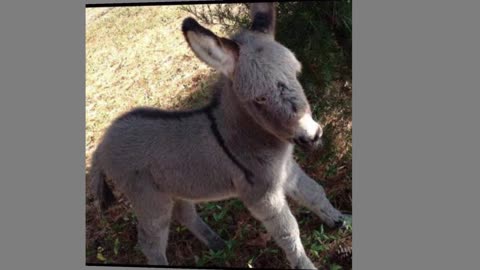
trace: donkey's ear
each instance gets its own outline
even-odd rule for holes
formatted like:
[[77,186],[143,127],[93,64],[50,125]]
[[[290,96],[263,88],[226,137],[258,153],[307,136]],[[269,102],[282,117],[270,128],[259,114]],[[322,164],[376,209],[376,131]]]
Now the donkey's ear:
[[251,28],[252,31],[256,31],[268,34],[273,37],[275,35],[276,19],[276,12],[274,3],[271,2],[267,3],[254,3],[250,4],[250,15],[252,23]]
[[216,35],[209,30],[203,27],[193,18],[189,17],[183,21],[182,28],[183,33],[190,47],[199,59],[227,76],[232,76],[236,62],[238,58],[239,51],[239,47],[234,41],[216,36]]

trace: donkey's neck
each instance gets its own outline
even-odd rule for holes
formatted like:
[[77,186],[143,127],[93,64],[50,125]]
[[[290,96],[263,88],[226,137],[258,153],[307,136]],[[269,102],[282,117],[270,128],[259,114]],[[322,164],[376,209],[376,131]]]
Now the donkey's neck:
[[224,80],[217,96],[218,100],[218,108],[213,112],[218,122],[219,129],[229,147],[233,149],[237,154],[245,157],[257,154],[262,155],[268,153],[271,155],[280,156],[284,153],[286,154],[292,150],[292,146],[287,142],[280,139],[267,131],[254,120],[243,107],[231,87],[230,82]]

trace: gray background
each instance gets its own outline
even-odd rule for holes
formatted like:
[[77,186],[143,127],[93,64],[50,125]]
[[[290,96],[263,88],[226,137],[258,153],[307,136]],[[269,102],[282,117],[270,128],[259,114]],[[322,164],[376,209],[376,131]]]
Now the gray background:
[[[354,269],[480,269],[476,264],[480,234],[477,230],[479,213],[479,142],[480,110],[476,103],[480,101],[479,87],[475,81],[480,75],[479,17],[480,1],[399,1],[363,0],[354,2],[353,113],[353,153]],[[0,3],[0,269],[80,269],[85,268],[84,127],[85,56],[84,41],[84,2],[59,0],[18,1]]]

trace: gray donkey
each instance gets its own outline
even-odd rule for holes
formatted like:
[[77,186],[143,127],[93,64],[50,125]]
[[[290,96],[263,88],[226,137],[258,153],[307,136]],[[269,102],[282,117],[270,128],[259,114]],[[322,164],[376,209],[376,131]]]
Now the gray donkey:
[[294,144],[307,148],[313,148],[321,143],[322,128],[312,118],[310,108],[301,85],[296,78],[301,69],[301,65],[292,52],[274,40],[276,16],[273,3],[251,3],[251,28],[241,30],[230,39],[219,37],[190,18],[183,20],[182,30],[188,44],[198,58],[222,73],[221,77],[215,87],[211,103],[202,109],[187,111],[167,111],[150,108],[137,108],[117,118],[109,128],[94,154],[91,167],[92,189],[103,211],[111,204],[114,198],[111,190],[105,181],[107,177],[113,180],[117,188],[126,195],[133,207],[138,220],[138,242],[149,264],[168,265],[166,253],[170,222],[173,218],[184,225],[202,242],[213,250],[222,249],[226,244],[198,215],[195,208],[197,202],[214,201],[236,198],[240,199],[255,218],[261,221],[278,245],[283,249],[291,266],[297,269],[317,269],[306,254],[300,239],[299,227],[287,204],[286,195],[312,211],[330,227],[340,227],[344,225],[344,219],[341,213],[331,205],[322,187],[303,172],[292,156]]

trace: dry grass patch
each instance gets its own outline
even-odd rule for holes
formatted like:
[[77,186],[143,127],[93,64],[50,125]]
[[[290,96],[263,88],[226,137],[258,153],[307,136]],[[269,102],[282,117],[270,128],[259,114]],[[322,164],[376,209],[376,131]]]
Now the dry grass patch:
[[182,101],[189,98],[193,93],[202,92],[208,84],[206,79],[213,72],[210,68],[196,59],[185,41],[180,29],[182,21],[189,14],[175,6],[162,6],[158,7],[124,7],[105,9],[87,9],[86,50],[86,160],[88,168],[91,155],[105,129],[113,119],[123,112],[137,106],[152,106],[171,109],[176,109],[190,105]]

